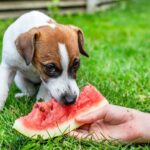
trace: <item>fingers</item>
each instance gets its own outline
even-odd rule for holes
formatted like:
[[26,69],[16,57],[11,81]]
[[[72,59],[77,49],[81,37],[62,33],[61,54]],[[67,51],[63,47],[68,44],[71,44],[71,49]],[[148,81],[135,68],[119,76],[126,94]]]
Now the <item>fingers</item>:
[[74,130],[76,131],[72,131],[67,135],[74,137],[78,139],[91,139],[92,138],[92,134],[91,136],[87,131],[83,130]]
[[104,138],[102,134],[98,134],[94,132],[90,132],[92,133],[86,131],[80,130],[74,130],[76,131],[71,131],[68,135],[76,138],[79,139],[91,140],[96,141],[104,140]]
[[82,123],[88,124],[96,121],[104,118],[109,108],[108,109],[109,105],[108,103],[107,105],[106,105],[103,107],[95,111],[89,113],[85,115],[76,117],[76,121]]
[[[79,139],[91,140],[96,141],[101,141],[108,138],[105,137],[107,137],[102,129],[100,129],[99,125],[97,123],[93,123],[95,124],[92,124],[88,130],[81,128],[75,130],[70,132],[68,135],[76,138]],[[86,129],[86,126],[85,127]]]
[[91,125],[90,124],[86,124],[82,126],[77,129],[87,130],[88,131],[89,130]]

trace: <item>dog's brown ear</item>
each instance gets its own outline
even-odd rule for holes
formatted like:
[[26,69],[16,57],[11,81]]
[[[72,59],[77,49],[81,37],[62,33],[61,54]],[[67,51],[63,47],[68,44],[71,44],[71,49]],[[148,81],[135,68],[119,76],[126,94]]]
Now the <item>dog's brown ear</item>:
[[79,49],[81,54],[87,57],[89,57],[89,56],[84,47],[84,35],[82,30],[78,27],[71,25],[69,25],[72,29],[76,31],[78,36],[78,41]]
[[32,29],[27,32],[23,33],[19,35],[15,42],[16,46],[17,49],[20,55],[22,56],[26,63],[26,65],[29,65],[31,62],[33,58],[35,49],[35,43],[37,38],[39,34],[39,32],[37,28],[34,28]]

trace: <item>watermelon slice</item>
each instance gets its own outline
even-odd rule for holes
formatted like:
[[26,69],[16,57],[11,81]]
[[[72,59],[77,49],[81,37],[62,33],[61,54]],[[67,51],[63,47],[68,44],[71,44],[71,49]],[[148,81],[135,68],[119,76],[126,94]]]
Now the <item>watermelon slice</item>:
[[21,133],[26,136],[32,138],[36,138],[40,136],[44,139],[55,137],[60,135],[65,134],[79,127],[84,124],[77,123],[75,120],[75,116],[76,117],[79,115],[85,114],[97,109],[99,109],[108,103],[108,102],[96,89],[96,88],[91,85],[88,85],[83,88],[75,104],[70,106],[63,106],[61,105],[53,99],[47,102],[36,102],[33,107],[32,111],[26,116],[21,117],[14,122],[13,128],[14,128]]

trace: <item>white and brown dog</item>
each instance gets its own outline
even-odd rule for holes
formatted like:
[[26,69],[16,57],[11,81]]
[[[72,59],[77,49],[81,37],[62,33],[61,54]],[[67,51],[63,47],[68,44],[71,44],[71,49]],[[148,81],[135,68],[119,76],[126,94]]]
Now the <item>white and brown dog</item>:
[[4,34],[3,45],[2,62],[0,66],[0,109],[2,109],[7,98],[10,85],[15,78],[15,83],[22,92],[23,93],[17,93],[14,97],[21,97],[27,95],[32,96],[36,94],[37,85],[40,85],[39,90],[36,97],[38,101],[38,99],[48,100],[53,97],[61,103],[67,105],[74,103],[79,93],[79,89],[75,81],[76,77],[76,73],[80,65],[80,53],[86,56],[89,56],[84,49],[84,39],[82,31],[78,27],[67,25],[62,25],[57,23],[52,19],[40,12],[36,11],[32,11],[23,15],[19,18],[11,25],[9,27]]

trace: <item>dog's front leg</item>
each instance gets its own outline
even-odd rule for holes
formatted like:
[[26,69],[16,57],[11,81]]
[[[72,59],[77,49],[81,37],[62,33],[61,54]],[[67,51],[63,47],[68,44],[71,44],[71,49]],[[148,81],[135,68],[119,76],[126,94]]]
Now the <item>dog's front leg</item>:
[[2,110],[8,95],[9,88],[15,76],[16,72],[16,71],[15,69],[3,64],[1,64],[0,67],[0,110]]
[[42,82],[37,95],[36,98],[37,101],[41,99],[45,101],[47,101],[51,99],[52,98],[50,93],[47,88],[43,85],[43,84]]

